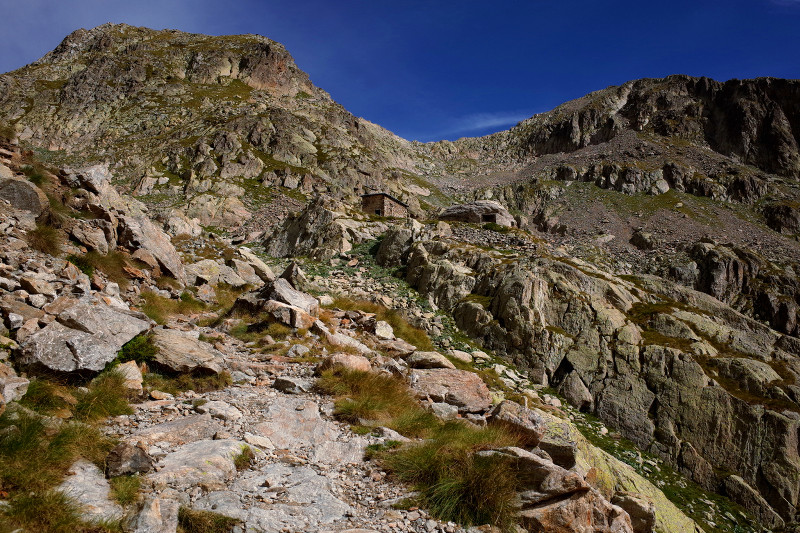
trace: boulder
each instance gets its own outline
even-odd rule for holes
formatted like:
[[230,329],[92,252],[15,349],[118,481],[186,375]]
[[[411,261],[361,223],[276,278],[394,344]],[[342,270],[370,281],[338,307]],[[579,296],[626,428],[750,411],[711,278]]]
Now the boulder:
[[455,365],[443,355],[437,352],[424,352],[416,351],[406,358],[406,361],[411,368],[424,369],[435,369],[439,368],[448,369],[455,369]]
[[499,203],[492,200],[479,200],[471,203],[452,206],[442,211],[438,216],[439,220],[450,221],[457,221],[473,223],[485,223],[489,222],[509,227],[515,227],[516,223],[515,218]]
[[269,313],[275,320],[291,327],[296,328],[308,329],[315,323],[316,317],[311,315],[301,308],[277,301],[273,300],[268,300],[261,306],[261,311]]
[[467,371],[455,369],[419,369],[411,371],[410,380],[413,393],[420,399],[429,399],[435,402],[442,402],[457,406],[461,412],[484,412],[491,406],[491,395],[489,389],[477,374]]
[[541,531],[551,533],[588,533],[592,532],[615,533],[634,533],[629,516],[623,509],[608,502],[595,490],[572,493],[566,498],[544,503],[539,506],[520,511],[518,516],[522,525],[530,531]]
[[197,406],[196,411],[204,414],[207,413],[213,418],[214,418],[226,421],[236,421],[242,418],[242,414],[240,410],[223,401],[217,400],[212,400]]
[[42,190],[28,180],[16,178],[0,178],[0,198],[9,202],[13,208],[29,212],[35,217],[39,217],[49,210],[49,200]]
[[302,291],[306,289],[309,282],[304,272],[296,262],[292,261],[283,272],[279,278],[286,279],[295,290]]
[[278,278],[265,286],[258,295],[267,300],[275,300],[301,309],[310,315],[317,316],[319,311],[319,303],[317,299],[310,295],[294,289],[289,281],[283,278]]
[[166,233],[154,225],[146,215],[124,215],[119,218],[119,243],[132,249],[143,248],[152,254],[158,262],[163,272],[171,276],[182,283],[186,284],[186,276],[180,256],[174,247]]
[[328,357],[319,365],[318,370],[320,372],[331,368],[342,367],[347,369],[365,372],[369,372],[371,369],[371,362],[365,357],[347,353],[335,353]]
[[213,285],[224,283],[235,288],[240,288],[246,286],[248,282],[241,278],[231,267],[219,263],[212,259],[205,259],[198,262],[185,266],[186,283],[194,286],[206,284]]
[[231,439],[221,440],[202,440],[188,443],[180,447],[163,458],[157,465],[158,471],[148,475],[148,479],[156,489],[162,490],[167,487],[183,490],[198,486],[205,490],[218,490],[225,487],[225,484],[235,476],[237,471],[233,461],[234,457],[241,452],[246,443]]
[[159,442],[163,442],[172,445],[180,445],[195,441],[212,439],[215,434],[223,429],[220,423],[207,414],[203,415],[197,415],[187,416],[138,430],[133,434],[131,438],[149,445]]
[[170,236],[186,235],[192,237],[197,237],[201,235],[203,230],[197,219],[191,219],[179,211],[173,210],[164,223],[164,229]]
[[342,253],[350,251],[353,247],[347,228],[336,220],[337,216],[335,212],[325,207],[325,202],[321,200],[312,202],[306,209],[296,216],[287,218],[264,242],[265,251],[268,255],[277,257],[308,256],[315,260],[326,261]]
[[149,329],[150,322],[138,318],[138,314],[123,311],[96,301],[82,300],[75,305],[60,313],[55,321],[27,337],[22,344],[22,353],[19,361],[22,365],[41,367],[51,371],[68,373],[85,371],[98,372],[104,369],[107,363],[115,359],[122,346],[137,335]]
[[269,266],[265,263],[247,247],[241,247],[236,251],[242,258],[246,262],[252,267],[261,280],[267,283],[271,282],[275,280],[275,276]]
[[109,222],[101,220],[79,220],[74,221],[69,233],[79,242],[91,250],[94,250],[105,256],[109,252],[110,246],[103,226]]
[[145,474],[151,471],[154,466],[154,461],[142,444],[134,444],[127,442],[122,442],[113,449],[109,453],[105,460],[106,466],[106,476],[113,477],[124,475]]
[[222,370],[223,360],[222,354],[209,344],[181,331],[162,328],[156,328],[152,334],[152,341],[157,350],[154,361],[159,365],[165,367],[174,372],[190,372],[197,371],[218,373]]
[[126,523],[126,531],[133,533],[174,533],[177,531],[179,510],[180,504],[177,500],[160,498],[152,495],[145,498],[137,512],[130,517]]
[[629,515],[634,533],[653,533],[656,523],[656,515],[654,503],[650,499],[634,493],[621,491],[615,494],[611,501],[612,504],[620,507]]
[[143,381],[143,376],[138,364],[134,361],[129,361],[119,365],[114,369],[123,376],[125,380],[124,385],[127,389],[141,393],[143,389],[142,385]]
[[509,427],[514,434],[520,435],[525,446],[530,447],[537,446],[541,440],[546,428],[544,419],[536,412],[510,400],[504,400],[490,411],[487,420],[492,423],[499,424]]

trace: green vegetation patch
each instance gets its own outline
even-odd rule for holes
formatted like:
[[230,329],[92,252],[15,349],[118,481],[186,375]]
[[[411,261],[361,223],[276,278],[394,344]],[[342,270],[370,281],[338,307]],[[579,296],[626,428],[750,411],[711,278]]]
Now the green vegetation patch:
[[413,485],[420,492],[419,503],[427,508],[432,515],[442,520],[453,521],[466,526],[472,525],[491,524],[505,531],[513,531],[515,511],[514,504],[519,483],[518,473],[509,459],[496,455],[482,455],[478,452],[519,444],[515,436],[500,427],[476,428],[457,421],[446,423],[438,429],[424,443],[405,446],[393,451],[375,452],[381,464],[400,479]]
[[231,533],[236,526],[240,524],[240,520],[209,511],[194,510],[186,507],[179,508],[178,525],[178,533]]

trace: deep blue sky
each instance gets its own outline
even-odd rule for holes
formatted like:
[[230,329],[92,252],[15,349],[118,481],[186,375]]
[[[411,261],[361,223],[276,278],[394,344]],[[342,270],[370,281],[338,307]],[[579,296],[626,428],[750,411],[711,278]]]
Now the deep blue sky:
[[529,116],[590,92],[633,79],[679,73],[723,79],[765,76],[800,78],[800,0],[705,0],[660,2],[608,0],[425,1],[407,0],[0,0],[0,72],[10,71],[43,56],[73,30],[113,22],[212,34],[258,33],[283,43],[312,80],[352,112],[407,138],[426,141],[484,134],[504,129]]

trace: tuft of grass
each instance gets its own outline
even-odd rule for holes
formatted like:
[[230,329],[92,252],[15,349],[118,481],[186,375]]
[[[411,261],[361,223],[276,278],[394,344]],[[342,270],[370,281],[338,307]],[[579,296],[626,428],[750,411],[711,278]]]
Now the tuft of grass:
[[96,251],[90,251],[81,256],[74,256],[78,262],[72,261],[77,266],[83,270],[82,265],[95,271],[102,272],[109,280],[117,283],[122,290],[126,290],[130,282],[130,276],[124,269],[136,267],[130,255],[114,250],[104,255]]
[[25,240],[30,247],[40,252],[54,256],[57,256],[61,254],[63,243],[63,236],[59,230],[51,226],[41,224],[37,224],[36,228],[27,232],[25,236]]
[[393,327],[394,335],[403,339],[423,351],[434,351],[435,347],[427,333],[423,330],[412,325],[397,311],[393,309],[389,309],[379,304],[363,300],[355,300],[345,297],[336,297],[332,306],[345,311],[359,311],[376,314],[376,320],[383,320]]
[[420,503],[426,507],[432,515],[442,520],[453,521],[466,526],[484,524],[490,524],[509,531],[513,526],[515,512],[514,503],[518,486],[518,476],[512,462],[499,456],[481,456],[477,452],[518,444],[517,437],[500,427],[474,428],[459,421],[444,423],[429,439],[420,444],[404,446],[395,451],[380,451],[374,452],[381,464],[401,480],[412,484],[420,493]]
[[511,228],[506,226],[491,222],[483,224],[482,229],[488,230],[503,234],[511,232]]
[[340,419],[355,425],[365,425],[386,426],[408,437],[426,436],[441,423],[432,413],[424,409],[412,395],[403,381],[394,377],[375,373],[349,370],[342,368],[335,368],[323,372],[315,385],[320,392],[335,396],[335,415]]
[[234,464],[237,471],[242,471],[248,469],[255,460],[255,454],[252,449],[248,445],[243,445],[240,452],[233,457]]
[[149,362],[153,360],[158,352],[158,349],[153,342],[151,334],[146,333],[138,335],[122,346],[115,361],[119,363],[124,363],[130,361],[135,361],[140,364]]
[[206,306],[187,292],[182,293],[179,299],[175,300],[161,296],[151,291],[144,291],[140,294],[142,299],[141,308],[142,312],[157,323],[162,325],[166,324],[168,317],[177,314],[188,314],[204,310]]
[[23,492],[11,498],[5,511],[8,517],[18,524],[24,525],[26,530],[53,533],[74,533],[82,530],[83,523],[80,517],[80,511],[78,505],[60,491],[50,490],[41,493]]
[[94,274],[94,267],[91,262],[87,259],[85,255],[69,254],[66,259],[71,263],[77,267],[81,272],[90,277]]
[[241,522],[237,519],[233,518],[209,511],[194,510],[186,507],[179,508],[178,525],[178,533],[229,533]]
[[205,375],[183,374],[175,376],[169,376],[155,372],[148,372],[143,375],[143,383],[144,387],[147,391],[158,390],[171,394],[176,395],[184,391],[190,390],[200,393],[210,392],[222,389],[231,385],[233,381],[230,375],[226,370],[217,374],[204,376]]
[[72,395],[66,387],[44,379],[33,379],[29,384],[27,392],[19,402],[22,405],[34,411],[43,415],[50,416],[68,411],[71,411],[72,406],[77,402],[76,398]]
[[91,422],[108,417],[129,414],[133,412],[128,402],[128,390],[125,386],[125,377],[117,371],[112,369],[97,376],[89,385],[88,392],[79,394],[77,403],[75,407],[75,418],[78,420]]
[[119,476],[110,479],[110,483],[113,497],[121,506],[126,506],[136,501],[141,482],[139,476],[133,475],[129,475],[127,476]]

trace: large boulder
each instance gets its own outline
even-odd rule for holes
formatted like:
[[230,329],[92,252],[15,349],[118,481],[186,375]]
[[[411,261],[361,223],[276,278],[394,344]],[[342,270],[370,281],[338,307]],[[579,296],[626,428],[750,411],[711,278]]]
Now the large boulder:
[[158,328],[152,331],[152,341],[157,350],[154,360],[157,364],[175,372],[192,372],[196,371],[208,373],[218,373],[222,370],[223,360],[222,354],[207,343],[185,332],[162,328]]
[[535,446],[539,444],[545,431],[545,421],[538,413],[515,402],[509,400],[505,400],[492,409],[488,416],[487,420],[493,423],[503,425],[511,429],[512,432],[522,437],[523,443],[527,446]]
[[32,183],[24,179],[14,178],[8,178],[4,179],[0,179],[0,198],[8,201],[13,208],[30,212],[37,218],[49,209],[49,201],[47,197],[41,189]]
[[247,285],[247,281],[240,276],[230,267],[222,264],[212,259],[205,259],[198,262],[185,266],[186,280],[187,284],[192,285],[199,285],[208,284],[213,286],[218,284],[223,283],[235,288],[240,288]]
[[278,257],[283,257],[307,255],[316,260],[326,260],[352,249],[352,243],[345,226],[337,221],[335,212],[326,208],[322,202],[314,202],[301,213],[295,217],[287,218],[264,242],[265,250],[267,254]]
[[457,221],[473,223],[485,223],[489,222],[509,227],[516,227],[516,222],[513,216],[498,202],[491,200],[479,200],[471,203],[455,205],[445,209],[438,216],[439,220],[452,221]]
[[112,521],[121,519],[123,515],[123,508],[111,498],[111,487],[100,469],[92,463],[84,459],[80,459],[70,468],[64,481],[59,485],[58,490],[73,500],[79,505],[82,517],[92,520],[103,520]]
[[158,471],[148,476],[149,481],[158,489],[169,487],[180,490],[198,486],[206,490],[218,490],[224,487],[226,482],[232,479],[236,474],[236,468],[233,459],[247,443],[230,439],[225,440],[202,440],[185,444],[162,459],[157,465]]
[[186,283],[186,276],[180,256],[167,235],[160,229],[145,215],[124,215],[119,218],[119,244],[135,249],[143,248],[153,255],[164,272],[184,284]]
[[317,316],[319,311],[319,301],[309,294],[295,290],[287,279],[283,278],[278,278],[263,288],[260,294],[261,297],[267,300],[274,300],[301,309],[310,315]]
[[491,395],[489,389],[477,374],[468,371],[455,369],[418,369],[411,372],[410,379],[413,393],[420,399],[429,399],[434,402],[442,402],[454,405],[462,412],[472,413],[485,411],[491,406]]
[[56,320],[27,338],[22,344],[19,362],[23,365],[43,368],[50,371],[69,373],[86,371],[95,372],[103,370],[107,363],[115,359],[122,346],[134,337],[150,328],[150,321],[138,313],[127,312],[98,301],[82,300],[58,315]]

